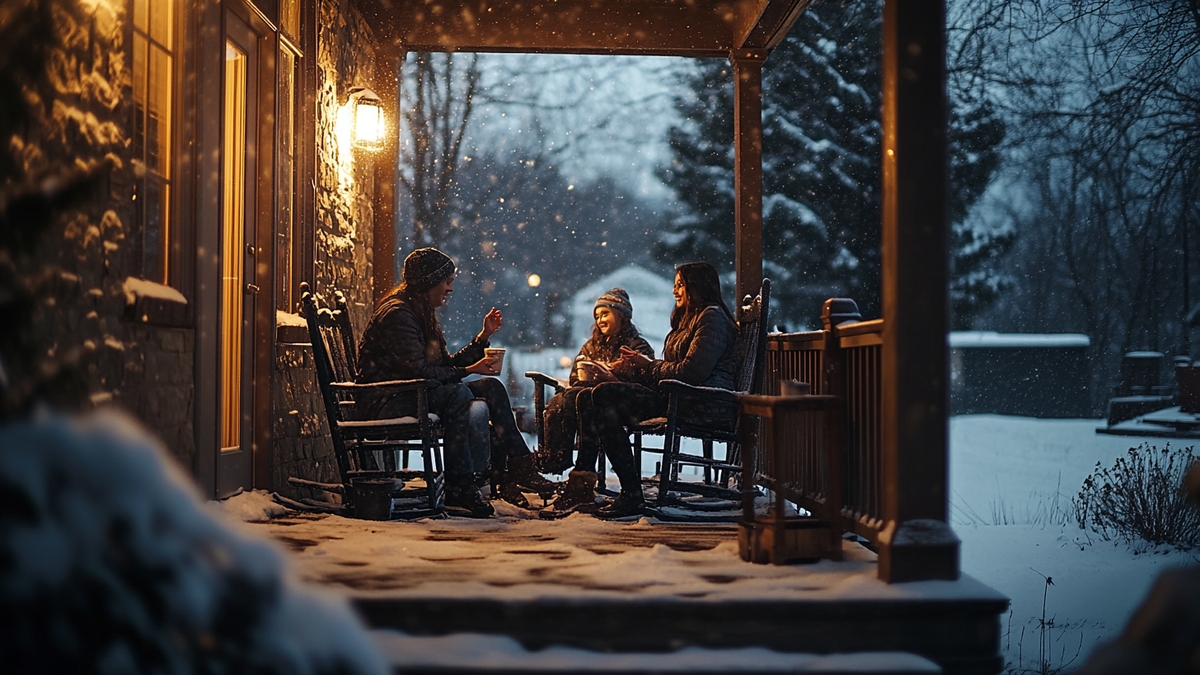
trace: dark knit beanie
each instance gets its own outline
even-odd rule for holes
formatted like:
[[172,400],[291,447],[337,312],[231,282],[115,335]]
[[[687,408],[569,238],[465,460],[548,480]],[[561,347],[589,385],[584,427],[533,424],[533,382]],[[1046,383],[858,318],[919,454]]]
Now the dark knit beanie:
[[435,248],[430,247],[413,250],[404,260],[402,271],[402,279],[410,287],[419,292],[427,291],[454,274],[456,268],[452,259],[448,256]]
[[632,306],[627,292],[621,288],[613,288],[608,291],[598,298],[595,304],[593,311],[599,307],[608,307],[623,314],[627,320],[632,317]]

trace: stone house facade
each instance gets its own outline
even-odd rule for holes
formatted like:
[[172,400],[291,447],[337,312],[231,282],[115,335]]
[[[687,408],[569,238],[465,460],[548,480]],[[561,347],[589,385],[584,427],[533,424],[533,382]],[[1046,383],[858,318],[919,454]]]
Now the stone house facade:
[[17,181],[31,184],[69,167],[98,173],[100,189],[53,223],[30,261],[2,260],[38,298],[30,328],[40,363],[77,362],[92,405],[123,407],[161,437],[169,451],[209,498],[242,489],[284,489],[287,474],[325,480],[336,475],[305,333],[293,325],[301,281],[325,296],[335,287],[349,298],[356,326],[364,325],[372,305],[376,155],[355,149],[347,127],[356,88],[395,91],[396,68],[377,58],[377,41],[353,0],[30,0],[23,9],[42,17],[54,35],[44,74],[24,88],[31,124],[5,142],[16,161]]

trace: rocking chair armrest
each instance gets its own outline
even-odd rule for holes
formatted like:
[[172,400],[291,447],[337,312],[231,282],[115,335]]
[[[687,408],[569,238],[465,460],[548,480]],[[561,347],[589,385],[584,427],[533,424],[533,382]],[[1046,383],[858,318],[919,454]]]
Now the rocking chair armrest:
[[370,383],[336,382],[331,385],[334,390],[358,393],[363,393],[367,391],[385,393],[422,392],[428,389],[432,380],[422,379],[415,379],[411,380],[396,380]]
[[567,388],[565,383],[558,379],[544,373],[536,371],[528,371],[524,373],[526,377],[532,380],[537,384],[552,387],[556,393],[560,393]]
[[669,396],[677,396],[689,399],[701,399],[712,402],[727,402],[736,406],[738,399],[738,393],[731,390],[721,388],[692,385],[679,380],[667,379],[659,382],[659,387],[661,391]]

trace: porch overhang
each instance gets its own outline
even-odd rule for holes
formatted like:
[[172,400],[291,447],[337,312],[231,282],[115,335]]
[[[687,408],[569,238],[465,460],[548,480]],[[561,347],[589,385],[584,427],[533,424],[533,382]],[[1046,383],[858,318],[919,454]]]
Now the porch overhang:
[[727,57],[732,50],[770,50],[778,44],[810,0],[548,0],[521,2],[494,0],[437,1],[363,0],[359,6],[382,44],[395,51],[440,52],[444,51],[651,55],[691,57]]

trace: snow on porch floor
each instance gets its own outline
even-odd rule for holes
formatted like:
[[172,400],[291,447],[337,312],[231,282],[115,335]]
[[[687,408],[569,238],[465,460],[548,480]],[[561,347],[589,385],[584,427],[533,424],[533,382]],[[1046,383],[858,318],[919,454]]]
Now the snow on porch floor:
[[[539,520],[534,513],[496,501],[497,517],[480,520],[457,518],[380,522],[300,513],[248,525],[291,549],[291,568],[303,580],[347,592],[374,630],[376,641],[396,667],[437,672],[489,665],[485,671],[578,672],[571,664],[586,662],[609,672],[687,671],[686,663],[709,662],[708,672],[737,672],[736,663],[757,664],[757,672],[937,672],[998,672],[998,618],[1008,600],[974,578],[887,585],[876,579],[876,554],[856,543],[844,541],[845,561],[778,566],[744,563],[738,555],[736,524],[663,523],[647,517],[633,522],[607,522],[580,513],[558,521]],[[598,652],[622,652],[602,662],[594,660]]]
[[876,554],[854,542],[844,541],[845,561],[779,566],[744,563],[738,555],[735,525],[662,523],[648,517],[632,522],[606,522],[581,513],[556,521],[539,520],[533,513],[499,503],[497,517],[479,520],[456,518],[379,522],[324,515],[300,514],[253,524],[290,549],[295,570],[305,581],[343,588],[355,597],[419,597],[513,599],[602,597],[615,598],[647,597],[721,601],[811,599],[994,599],[1002,596],[971,578],[889,585],[876,580]]

